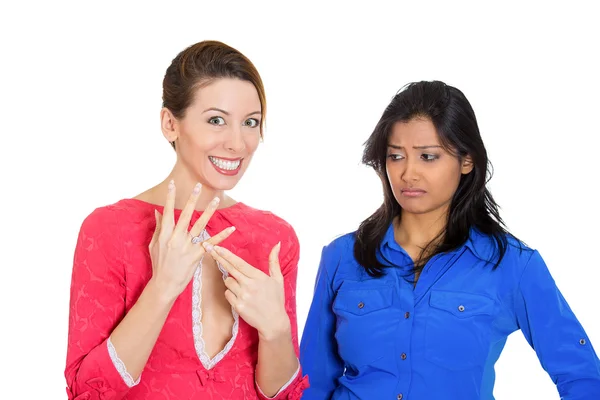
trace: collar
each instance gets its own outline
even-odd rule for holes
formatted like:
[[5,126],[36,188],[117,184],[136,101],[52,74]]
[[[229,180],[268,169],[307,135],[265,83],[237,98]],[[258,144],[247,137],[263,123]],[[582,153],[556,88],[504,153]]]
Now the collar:
[[[495,240],[489,235],[483,233],[475,228],[471,228],[468,240],[457,250],[460,250],[463,246],[469,249],[474,256],[484,261],[489,261],[495,256],[498,250],[498,247]],[[386,250],[395,250],[407,255],[405,250],[395,241],[393,223],[390,223],[381,243],[381,250],[383,254],[387,254]]]

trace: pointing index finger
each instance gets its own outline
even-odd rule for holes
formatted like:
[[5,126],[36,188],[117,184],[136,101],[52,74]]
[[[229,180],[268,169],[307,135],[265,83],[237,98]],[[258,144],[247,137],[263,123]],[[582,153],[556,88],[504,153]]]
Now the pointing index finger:
[[250,278],[257,278],[265,274],[259,270],[249,264],[238,256],[233,253],[227,249],[219,246],[214,246],[213,248],[216,253],[229,263],[244,275]]

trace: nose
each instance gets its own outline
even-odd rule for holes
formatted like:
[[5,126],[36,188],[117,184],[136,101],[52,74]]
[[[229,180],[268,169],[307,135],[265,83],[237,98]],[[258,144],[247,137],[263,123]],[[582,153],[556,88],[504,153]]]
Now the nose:
[[408,158],[405,163],[405,168],[402,172],[401,177],[404,182],[409,183],[414,182],[419,180],[419,176],[418,166],[416,162],[412,161]]
[[244,139],[243,134],[240,127],[235,127],[230,130],[225,146],[230,152],[235,153],[239,153],[246,149],[246,145]]

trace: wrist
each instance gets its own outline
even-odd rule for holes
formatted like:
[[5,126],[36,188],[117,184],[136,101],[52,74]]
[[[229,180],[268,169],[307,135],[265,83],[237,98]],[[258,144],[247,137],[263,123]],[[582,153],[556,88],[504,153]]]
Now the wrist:
[[171,307],[177,298],[179,296],[171,291],[165,289],[158,283],[153,276],[148,282],[144,291],[148,293],[151,298],[158,302],[161,306]]
[[272,342],[276,342],[281,340],[285,340],[291,338],[291,326],[290,321],[286,313],[283,317],[271,320],[271,324],[263,330],[259,330],[259,338],[261,341]]

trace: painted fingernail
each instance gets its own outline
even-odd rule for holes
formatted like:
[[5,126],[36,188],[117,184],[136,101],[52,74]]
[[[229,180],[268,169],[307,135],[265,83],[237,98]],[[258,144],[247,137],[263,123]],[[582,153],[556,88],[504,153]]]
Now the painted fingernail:
[[169,183],[168,187],[168,191],[171,192],[175,187],[174,180],[171,180]]
[[198,194],[199,193],[201,188],[201,184],[199,183],[197,183],[194,188],[193,191],[194,194]]
[[202,244],[204,248],[205,248],[207,252],[211,252],[213,250],[214,246],[211,244],[207,242],[203,242]]

